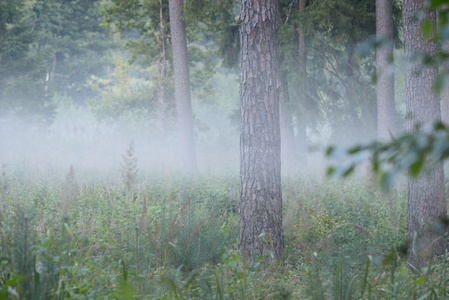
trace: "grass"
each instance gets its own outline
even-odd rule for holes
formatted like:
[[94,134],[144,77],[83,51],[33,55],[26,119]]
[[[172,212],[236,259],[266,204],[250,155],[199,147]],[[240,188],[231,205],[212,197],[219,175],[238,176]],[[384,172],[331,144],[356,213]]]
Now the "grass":
[[[140,174],[131,186],[118,180],[89,178],[77,175],[75,167],[64,176],[45,176],[24,170],[3,172],[2,179],[0,227],[0,299],[444,299],[449,297],[449,284],[447,280],[448,258],[421,270],[412,270],[406,266],[403,250],[406,240],[406,193],[398,188],[390,195],[365,190],[364,182],[350,181],[326,181],[321,179],[293,176],[283,178],[285,249],[285,264],[266,267],[260,265],[248,266],[237,251],[239,178],[234,174],[198,174],[187,176]],[[133,196],[129,197],[131,187]]]

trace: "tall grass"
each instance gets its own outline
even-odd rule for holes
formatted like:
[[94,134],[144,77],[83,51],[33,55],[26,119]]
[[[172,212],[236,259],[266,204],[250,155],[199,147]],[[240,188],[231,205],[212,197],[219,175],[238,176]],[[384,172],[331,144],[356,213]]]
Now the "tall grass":
[[406,243],[406,194],[399,188],[388,195],[375,191],[367,192],[363,182],[349,181],[326,181],[296,176],[283,178],[284,222],[286,247],[283,265],[265,266],[261,264],[247,265],[237,250],[238,216],[238,177],[231,174],[196,174],[192,176],[148,176],[142,172],[133,184],[134,197],[129,197],[129,187],[126,182],[84,178],[71,168],[66,176],[31,176],[34,172],[13,171],[3,176],[8,185],[2,185],[2,212],[0,216],[0,299],[274,299],[443,299],[449,297],[447,274],[449,256],[422,270],[414,270],[407,266],[404,251]]

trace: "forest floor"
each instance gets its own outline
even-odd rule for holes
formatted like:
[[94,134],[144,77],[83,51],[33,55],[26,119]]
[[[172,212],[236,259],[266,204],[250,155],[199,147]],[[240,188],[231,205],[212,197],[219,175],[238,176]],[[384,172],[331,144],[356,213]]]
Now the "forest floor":
[[406,265],[406,238],[407,198],[402,182],[389,195],[366,187],[366,183],[352,179],[341,181],[295,175],[283,177],[285,256],[284,265],[266,265],[262,259],[250,267],[243,261],[237,248],[239,178],[237,174],[197,174],[193,176],[157,175],[141,175],[132,187],[118,180],[80,178],[71,173],[66,176],[39,176],[24,172],[15,171],[3,175],[0,204],[0,299],[359,299],[432,299],[449,297],[449,283],[446,274],[449,268],[449,257],[420,270]]

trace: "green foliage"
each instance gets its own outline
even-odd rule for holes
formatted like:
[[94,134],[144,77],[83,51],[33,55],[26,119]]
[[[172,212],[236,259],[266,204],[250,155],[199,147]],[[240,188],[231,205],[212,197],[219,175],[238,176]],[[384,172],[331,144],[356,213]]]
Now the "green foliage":
[[14,0],[0,2],[0,117],[3,118],[9,115],[20,115],[26,118],[30,121],[37,123],[44,121],[51,121],[53,110],[51,100],[46,94],[45,87],[41,82],[45,78],[44,61],[46,57],[46,52],[37,52],[35,48],[35,43],[38,37],[38,32],[34,30],[31,24],[34,17],[32,9],[33,2],[24,0]]
[[0,299],[13,299],[15,293],[25,299],[95,298],[132,299],[338,299],[376,299],[382,298],[415,299],[426,296],[434,299],[448,294],[445,276],[448,263],[434,264],[422,273],[415,273],[406,268],[401,246],[406,238],[405,230],[400,229],[406,224],[406,194],[402,191],[392,193],[392,201],[382,193],[368,194],[359,182],[323,182],[308,178],[290,177],[284,186],[285,216],[286,248],[284,266],[258,264],[249,267],[236,249],[238,229],[238,176],[199,174],[190,177],[145,175],[145,186],[137,180],[136,197],[134,202],[126,196],[126,187],[119,179],[115,182],[77,177],[77,188],[72,191],[76,199],[64,214],[60,207],[67,180],[56,174],[50,176],[41,174],[34,179],[12,169],[8,174],[8,188],[5,195],[4,212],[0,221]]
[[35,19],[35,30],[39,32],[37,43],[38,51],[44,51],[49,54],[46,61],[45,71],[46,75],[45,82],[47,93],[55,93],[68,96],[78,105],[84,104],[85,99],[95,95],[85,81],[92,76],[104,76],[111,62],[108,52],[117,48],[108,29],[100,27],[102,17],[99,11],[101,0],[37,0],[33,8]]
[[1,2],[0,9],[0,116],[14,115],[24,117],[33,123],[51,123],[54,117],[55,103],[53,103],[55,93],[68,96],[78,104],[84,104],[85,98],[93,96],[92,90],[84,84],[91,75],[104,75],[109,59],[105,54],[107,50],[112,48],[112,40],[107,30],[99,27],[100,17],[98,10],[99,0],[93,1],[79,0],[73,1],[57,0],[15,0]]
[[[125,43],[125,47],[131,55],[129,60],[130,64],[136,62],[145,68],[140,76],[135,76],[140,79],[129,78],[129,82],[133,81],[142,84],[138,87],[145,86],[145,89],[140,89],[141,94],[137,93],[128,94],[127,97],[117,97],[112,91],[112,97],[115,101],[100,101],[91,102],[91,106],[96,110],[108,112],[115,116],[117,112],[123,113],[125,110],[116,109],[119,105],[126,106],[131,103],[136,105],[130,108],[135,111],[148,116],[155,111],[158,89],[157,83],[159,79],[165,85],[165,102],[167,107],[166,111],[171,117],[174,110],[174,96],[173,71],[168,6],[168,1],[150,0],[127,1],[117,0],[104,2],[101,9],[104,19],[103,25],[110,27],[119,34]],[[215,52],[213,44],[209,40],[211,28],[205,18],[206,14],[195,14],[190,11],[199,8],[190,0],[184,12],[186,23],[190,72],[192,94],[194,100],[214,100],[210,96],[214,94],[214,87],[209,80],[215,72]],[[165,73],[163,78],[159,78],[158,65],[162,60],[165,67]],[[165,39],[161,41],[161,15],[164,25],[164,33]],[[120,85],[114,86],[115,79],[110,86],[115,90],[123,90]],[[116,73],[127,74],[126,70],[117,69]],[[136,99],[129,99],[132,95]],[[162,53],[166,56],[163,60]],[[118,63],[115,68],[119,68]]]
[[339,149],[332,147],[327,148],[327,155],[335,160],[337,164],[328,168],[328,175],[347,176],[351,174],[355,169],[357,164],[369,158],[371,159],[372,169],[378,176],[379,183],[384,189],[389,190],[393,184],[393,180],[405,171],[408,171],[411,176],[415,177],[419,175],[422,170],[425,170],[426,163],[429,159],[435,161],[443,160],[449,156],[449,128],[444,124],[439,122],[433,125],[418,127],[412,132],[404,134],[398,138],[394,138],[391,142],[375,142],[364,145],[360,145],[347,149]]
[[[375,72],[373,47],[368,49],[367,56],[362,58],[355,55],[360,44],[375,35],[375,2],[365,0],[354,0],[332,1],[306,1],[305,11],[301,11],[296,8],[297,4],[290,1],[281,1],[281,21],[279,33],[279,51],[282,63],[281,69],[288,80],[289,92],[291,101],[300,105],[292,105],[288,108],[296,117],[298,126],[307,126],[311,128],[316,128],[325,121],[332,130],[330,143],[348,144],[354,140],[365,140],[370,136],[374,136],[376,125],[376,117],[375,92],[372,82],[372,76]],[[302,62],[298,54],[298,29],[304,31],[306,48],[306,61]],[[396,38],[400,29],[401,21],[401,10],[399,1],[393,1],[395,18],[394,30]],[[305,79],[299,69],[304,62],[307,67]]]
[[148,108],[155,105],[155,99],[150,96],[156,88],[154,84],[150,81],[145,80],[145,78],[141,75],[149,70],[132,66],[120,56],[115,56],[115,69],[108,79],[104,79],[96,77],[92,77],[89,82],[93,90],[99,94],[95,97],[87,101],[89,108],[99,120],[105,121],[109,123],[117,120],[124,119],[128,121],[141,119],[146,120],[153,114]]

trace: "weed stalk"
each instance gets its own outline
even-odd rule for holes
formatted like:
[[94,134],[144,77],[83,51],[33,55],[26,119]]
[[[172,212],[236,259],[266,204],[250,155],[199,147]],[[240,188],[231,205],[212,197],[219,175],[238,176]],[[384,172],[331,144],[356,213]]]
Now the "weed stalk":
[[340,300],[344,299],[343,298],[343,236],[340,236]]
[[136,233],[136,274],[139,275],[139,228],[137,225],[135,229]]

